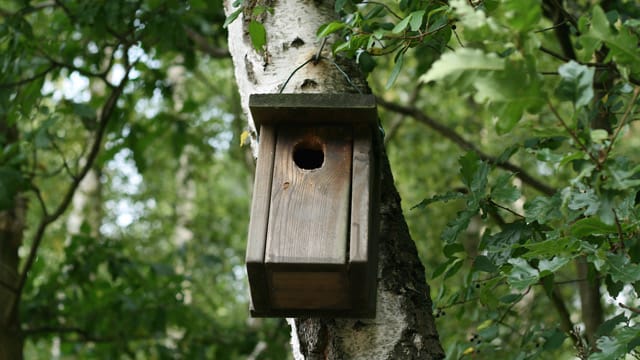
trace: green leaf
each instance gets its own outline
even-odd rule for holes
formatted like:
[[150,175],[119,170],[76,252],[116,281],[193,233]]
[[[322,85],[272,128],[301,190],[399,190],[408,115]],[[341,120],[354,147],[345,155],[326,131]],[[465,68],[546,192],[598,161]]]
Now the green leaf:
[[552,197],[539,196],[525,203],[524,207],[526,222],[531,222],[535,221],[541,224],[544,224],[554,219],[558,218],[562,215],[559,210],[561,205],[561,201],[560,196],[556,194]]
[[393,68],[389,78],[386,84],[385,89],[389,90],[394,83],[395,83],[403,65],[404,51],[403,53],[401,49],[400,51],[396,57],[395,64]]
[[244,8],[245,7],[240,7],[232,12],[225,20],[225,21],[223,24],[223,28],[226,28],[243,12]]
[[514,175],[509,173],[500,175],[496,181],[496,184],[492,187],[490,195],[492,199],[501,202],[505,202],[510,203],[514,202],[520,198],[521,194],[518,188],[512,184],[511,180]]
[[435,202],[439,202],[441,201],[445,203],[449,201],[463,198],[467,196],[467,195],[461,192],[448,192],[443,194],[437,194],[430,198],[423,200],[419,203],[410,208],[410,210],[416,209],[416,208],[420,209],[424,209],[429,205]]
[[494,71],[503,70],[505,66],[504,60],[493,54],[487,54],[478,49],[465,48],[461,48],[453,52],[449,52],[442,55],[440,59],[435,62],[427,73],[421,76],[420,80],[424,82],[435,81],[450,77],[456,78],[468,71]]
[[356,62],[358,63],[360,68],[364,73],[368,73],[372,72],[377,64],[376,63],[376,62],[369,52],[365,51],[360,51],[362,52],[359,52],[356,58]]
[[616,316],[612,318],[607,320],[600,325],[596,333],[596,336],[599,337],[610,335],[616,327],[618,325],[622,323],[626,323],[629,319],[625,315],[624,313],[621,313]]
[[526,289],[538,281],[539,277],[538,271],[529,265],[526,260],[519,258],[513,258],[508,261],[512,266],[512,268],[508,276],[508,281],[514,289],[521,291]]
[[537,1],[531,0],[507,0],[501,2],[498,9],[508,25],[518,31],[525,32],[534,28],[540,20],[541,16],[541,6]]
[[452,257],[457,253],[465,252],[465,249],[463,245],[458,243],[451,243],[453,244],[448,244],[444,246],[443,250],[443,254],[448,258]]
[[266,44],[266,31],[263,24],[255,20],[251,20],[249,27],[249,32],[253,47],[257,52],[261,52]]
[[465,230],[468,226],[471,218],[476,214],[476,210],[465,210],[460,212],[459,212],[457,217],[453,220],[448,223],[447,226],[441,235],[441,239],[446,243],[451,243],[455,242],[460,233]]
[[632,263],[626,255],[609,253],[606,258],[606,262],[608,266],[608,271],[613,281],[625,283],[633,283],[640,280],[640,264]]
[[392,30],[392,33],[400,33],[404,31],[407,27],[408,26],[411,19],[411,14],[401,20]]
[[410,18],[410,27],[412,31],[417,31],[421,28],[423,20],[425,14],[425,10],[421,10],[413,12],[412,11]]
[[626,344],[615,337],[606,336],[598,339],[596,343],[600,351],[591,354],[588,359],[591,360],[613,360],[618,359],[623,356],[626,352]]
[[567,205],[570,209],[575,210],[582,210],[585,216],[590,216],[596,214],[600,206],[600,202],[594,190],[595,189],[589,189],[583,190],[571,189],[570,194],[569,201]]
[[571,234],[576,237],[583,238],[587,236],[612,234],[617,232],[616,226],[606,224],[599,219],[595,217],[587,217],[579,220],[575,222],[571,228]]
[[636,76],[640,74],[640,49],[638,46],[638,36],[634,34],[631,28],[623,26],[615,33],[607,16],[601,7],[597,5],[593,9],[591,24],[588,32],[583,37],[583,41],[589,42],[595,40],[604,43],[610,50],[610,56],[615,62],[617,67],[624,69],[623,74],[631,74]]
[[493,273],[498,271],[498,269],[489,258],[483,255],[477,255],[473,262],[473,270],[476,271],[480,271],[489,273]]
[[573,238],[567,237],[557,238],[553,237],[547,240],[536,242],[528,242],[521,246],[529,251],[523,255],[523,258],[532,259],[547,257],[558,255],[573,257],[573,255],[569,256],[569,254],[573,254],[579,250],[579,242]]
[[554,330],[547,333],[543,335],[545,342],[542,348],[547,351],[557,350],[563,343],[568,336],[562,331],[558,329],[554,329]]
[[556,88],[555,93],[559,99],[572,102],[576,108],[582,107],[588,105],[594,97],[593,84],[593,78],[595,73],[595,69],[579,64],[572,60],[562,65],[558,68],[558,72],[561,78],[560,82]]
[[571,260],[571,259],[567,257],[556,256],[550,260],[544,259],[540,260],[538,265],[538,269],[540,273],[540,276],[546,276],[554,273],[559,270]]
[[340,21],[334,21],[329,23],[328,23],[321,26],[318,30],[316,36],[319,38],[323,38],[348,26],[344,23]]

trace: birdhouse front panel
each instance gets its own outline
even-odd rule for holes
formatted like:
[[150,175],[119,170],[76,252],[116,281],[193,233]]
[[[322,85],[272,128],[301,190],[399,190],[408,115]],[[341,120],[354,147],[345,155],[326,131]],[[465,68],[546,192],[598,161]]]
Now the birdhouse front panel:
[[305,316],[370,317],[375,315],[377,246],[376,248],[378,183],[374,128],[378,125],[372,96],[346,94],[270,94],[250,96],[250,107],[259,130],[259,152],[250,221],[246,260],[251,293],[252,316]]
[[351,129],[339,126],[309,127],[288,127],[283,125],[278,129],[269,214],[265,263],[282,264],[345,264],[347,256],[347,241],[349,233],[352,149],[352,140]]

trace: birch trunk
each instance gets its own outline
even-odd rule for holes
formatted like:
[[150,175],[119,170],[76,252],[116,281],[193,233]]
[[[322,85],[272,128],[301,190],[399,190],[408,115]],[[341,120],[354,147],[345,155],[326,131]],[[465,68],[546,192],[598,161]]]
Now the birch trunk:
[[[432,305],[423,267],[418,258],[416,247],[409,234],[386,155],[382,162],[382,185],[381,190],[378,285],[376,319],[288,319],[292,329],[292,346],[295,359],[439,359],[444,357],[432,314]],[[357,92],[356,86],[363,92],[370,92],[354,63],[332,58],[330,41],[325,45],[321,54],[323,59],[317,63],[311,62],[292,75],[294,70],[317,54],[321,46],[315,35],[319,26],[334,19],[333,1],[287,0],[246,1],[245,16],[241,16],[229,26],[229,49],[232,56],[243,109],[248,118],[248,125],[255,140],[256,130],[248,108],[249,95],[253,93],[278,93],[291,75],[283,93],[317,92],[330,93]],[[267,43],[264,51],[257,52],[253,49],[248,30],[249,16],[256,5],[266,5],[273,8],[273,13],[264,13],[257,19],[264,24],[267,34]],[[349,77],[348,81],[332,62],[336,63]],[[230,0],[225,5],[227,13],[233,12]],[[256,156],[256,142],[252,144]]]
[[[13,314],[9,313],[15,297],[18,280],[19,259],[18,250],[22,242],[24,228],[25,224],[26,202],[22,196],[18,195],[15,199],[14,205],[12,209],[0,211],[0,360],[17,360],[22,359],[23,341],[18,314],[15,310]],[[16,128],[7,124],[5,117],[0,117],[0,138],[4,138],[7,144],[18,141],[18,132]]]

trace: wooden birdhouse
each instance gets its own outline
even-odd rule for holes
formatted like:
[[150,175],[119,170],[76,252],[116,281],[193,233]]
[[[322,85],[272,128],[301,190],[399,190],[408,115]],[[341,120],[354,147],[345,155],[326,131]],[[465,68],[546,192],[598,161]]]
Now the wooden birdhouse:
[[375,317],[377,266],[377,245],[379,184],[377,140],[378,126],[375,98],[371,95],[339,94],[261,94],[250,96],[250,109],[259,132],[259,149],[251,213],[246,260],[251,293],[251,314],[257,317],[321,316],[326,317]]

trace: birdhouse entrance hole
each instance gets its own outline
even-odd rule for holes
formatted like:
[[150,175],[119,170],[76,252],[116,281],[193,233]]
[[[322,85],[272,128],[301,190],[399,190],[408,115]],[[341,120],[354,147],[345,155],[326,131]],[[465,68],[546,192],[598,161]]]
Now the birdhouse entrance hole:
[[311,170],[321,168],[324,162],[324,145],[318,138],[307,138],[295,145],[293,153],[293,161],[300,169]]

